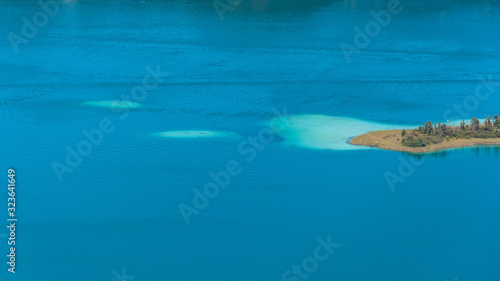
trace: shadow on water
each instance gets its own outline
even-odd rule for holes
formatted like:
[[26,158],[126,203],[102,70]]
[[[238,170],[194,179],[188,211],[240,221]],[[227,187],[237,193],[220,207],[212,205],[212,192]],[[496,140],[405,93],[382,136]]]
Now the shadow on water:
[[419,162],[427,155],[423,154],[416,154],[402,153],[404,154],[408,154],[408,158],[411,160],[412,159],[417,161],[415,162]]
[[[166,8],[159,8],[162,6],[174,7],[178,9],[190,10],[211,11],[218,10],[223,13],[256,14],[269,14],[287,12],[296,13],[314,11],[331,5],[336,3],[339,4],[336,9],[346,8],[345,12],[352,10],[365,11],[369,14],[371,10],[379,10],[386,9],[390,0],[358,1],[360,0],[110,0],[101,2],[107,3],[149,7],[155,6],[161,10]],[[399,0],[400,4],[405,8],[405,14],[415,15],[432,14],[440,13],[450,11],[459,11],[465,9],[474,9],[483,15],[499,10],[500,6],[500,1],[479,0],[475,1],[453,0],[435,1],[425,0],[421,1],[403,0]],[[78,0],[79,3],[92,2],[91,0]]]
[[[145,7],[161,10],[181,10],[186,13],[197,11],[208,12],[212,13],[216,11],[221,14],[248,15],[287,13],[296,13],[298,14],[312,12],[336,4],[335,10],[342,10],[343,13],[349,13],[349,11],[356,11],[369,14],[373,10],[380,10],[387,9],[389,0],[376,0],[370,1],[348,0],[107,0],[115,4],[121,4]],[[408,16],[412,16],[433,15],[439,13],[452,13],[461,12],[472,9],[470,17],[482,17],[500,11],[500,1],[476,0],[477,1],[454,0],[435,1],[427,0],[420,1],[404,0],[398,0],[405,11],[399,17]],[[79,0],[79,2],[86,2],[90,0]]]
[[409,153],[403,152],[403,154],[407,154],[410,159],[421,160],[425,157],[431,157],[437,159],[444,159],[448,156],[455,154],[464,154],[471,151],[478,155],[484,154],[489,155],[494,155],[496,158],[500,153],[500,145],[477,145],[479,146],[474,146],[459,148],[455,148],[437,151],[424,153],[419,153],[417,154],[413,153]]
[[[173,0],[126,0],[128,2],[140,2],[147,3],[162,2],[166,3],[171,2],[182,5],[192,5],[192,4],[209,7],[213,9],[216,2],[223,8],[224,6],[233,10],[241,12],[260,12],[264,13],[271,12],[298,11],[305,11],[311,9],[325,7],[335,2],[340,2],[343,0],[306,0],[308,1],[300,0],[181,0],[183,1]],[[121,3],[125,0],[120,0]]]
[[325,7],[335,2],[340,2],[340,0],[310,0],[306,1],[300,0],[241,0],[241,3],[238,8],[245,12],[271,12],[294,11],[304,11],[317,8]]
[[485,153],[489,155],[492,154],[496,156],[498,156],[500,153],[500,146],[496,145],[486,145],[484,146],[477,146],[473,147],[474,150],[477,155],[478,155],[481,153]]

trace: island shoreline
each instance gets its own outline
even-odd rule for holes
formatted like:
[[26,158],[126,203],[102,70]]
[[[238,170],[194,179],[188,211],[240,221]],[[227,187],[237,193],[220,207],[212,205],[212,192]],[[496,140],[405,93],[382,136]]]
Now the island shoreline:
[[500,138],[480,138],[460,139],[444,141],[442,143],[430,145],[425,147],[411,147],[403,146],[400,141],[401,137],[400,137],[403,130],[393,129],[395,130],[384,130],[374,131],[354,137],[348,140],[350,144],[360,146],[365,146],[387,150],[403,152],[414,154],[420,154],[431,153],[454,149],[465,148],[469,148],[475,146],[500,146]]

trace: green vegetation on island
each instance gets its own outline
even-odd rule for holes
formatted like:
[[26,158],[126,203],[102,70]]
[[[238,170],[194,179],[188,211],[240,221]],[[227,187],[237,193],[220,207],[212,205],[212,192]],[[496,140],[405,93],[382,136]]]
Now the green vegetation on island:
[[457,126],[451,126],[440,122],[436,123],[428,122],[421,126],[415,129],[391,130],[374,131],[366,134],[355,137],[350,142],[355,145],[373,146],[385,149],[410,152],[426,152],[458,147],[463,147],[475,145],[500,145],[500,117],[496,114],[493,118],[487,117],[482,125],[480,120],[474,117],[468,123],[464,120]]
[[416,129],[409,131],[403,130],[401,134],[402,137],[401,142],[403,146],[412,147],[423,147],[434,144],[440,143],[444,141],[449,141],[459,139],[484,138],[500,138],[500,118],[496,114],[492,120],[489,116],[485,119],[484,124],[480,124],[480,122],[475,116],[471,119],[470,124],[466,124],[465,120],[462,120],[459,126],[452,127],[445,124],[428,122]]

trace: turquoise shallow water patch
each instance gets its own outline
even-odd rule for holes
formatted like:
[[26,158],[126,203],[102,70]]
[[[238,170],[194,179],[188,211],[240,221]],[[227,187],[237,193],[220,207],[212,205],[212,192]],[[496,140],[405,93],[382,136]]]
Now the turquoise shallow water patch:
[[180,130],[176,131],[170,131],[155,133],[154,135],[156,136],[168,138],[184,138],[188,139],[199,138],[218,138],[231,137],[235,137],[239,136],[236,133],[224,131],[197,130]]
[[348,143],[350,138],[375,130],[385,130],[407,128],[412,127],[408,125],[402,125],[386,124],[346,117],[341,117],[321,115],[292,115],[285,117],[277,118],[270,120],[270,125],[277,135],[283,138],[285,143],[301,147],[316,149],[348,150],[363,149],[368,149],[368,147],[359,146],[355,146]]
[[125,109],[125,108],[132,109],[136,109],[144,107],[142,104],[135,102],[130,101],[112,100],[105,100],[101,101],[89,101],[81,103],[87,106],[106,108]]

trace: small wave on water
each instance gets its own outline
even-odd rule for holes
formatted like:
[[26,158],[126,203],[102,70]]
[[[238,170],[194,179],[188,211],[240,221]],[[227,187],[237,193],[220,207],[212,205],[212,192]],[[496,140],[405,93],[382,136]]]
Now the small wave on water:
[[20,112],[27,112],[31,110],[33,106],[33,101],[45,95],[41,93],[36,93],[32,94],[28,93],[13,93],[11,94],[7,93],[3,93],[0,97],[0,107],[2,114],[10,114]]

